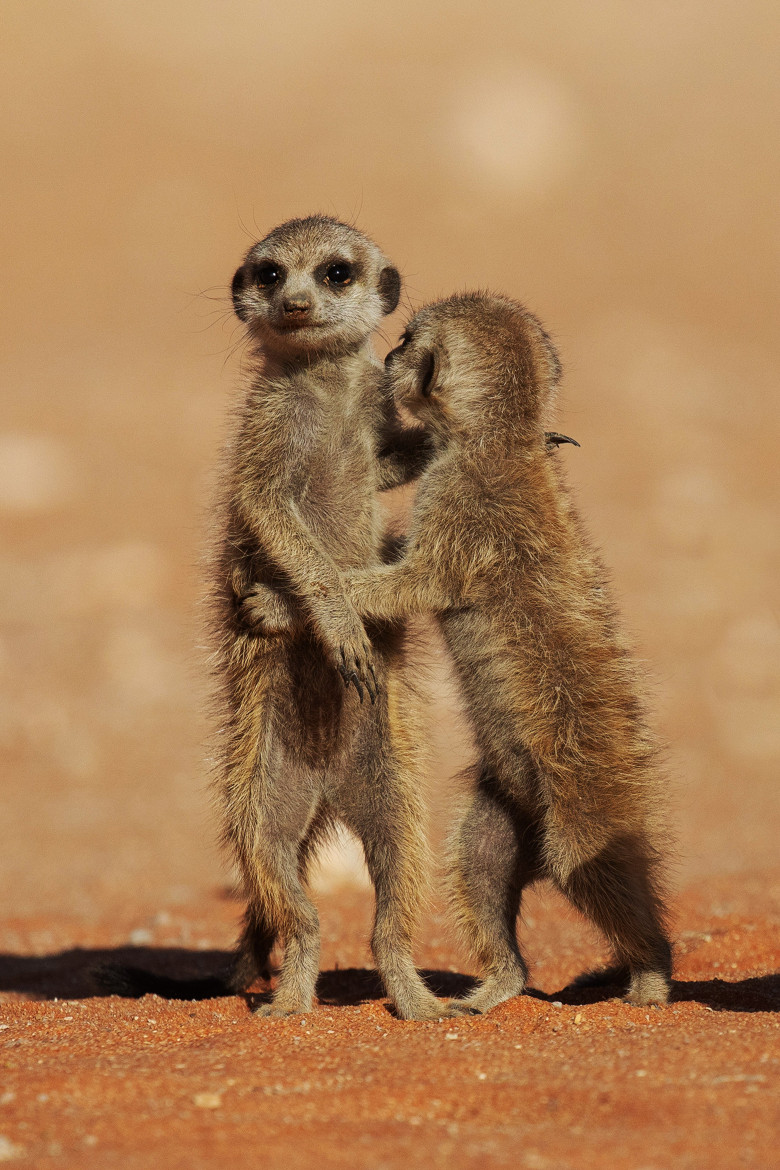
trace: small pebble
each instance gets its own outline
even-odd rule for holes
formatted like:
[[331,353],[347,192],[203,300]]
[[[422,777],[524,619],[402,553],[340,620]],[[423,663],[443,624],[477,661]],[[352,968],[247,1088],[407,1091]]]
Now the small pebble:
[[193,1102],[196,1107],[204,1109],[217,1109],[221,1107],[222,1103],[222,1099],[219,1094],[208,1092],[204,1092],[194,1095]]
[[22,1157],[25,1151],[9,1139],[3,1135],[0,1135],[0,1161],[10,1161],[13,1159]]
[[582,1020],[582,1013],[577,1013],[574,1018],[574,1022],[575,1024],[579,1024]]
[[455,1032],[449,1032],[445,1034],[445,1040],[456,1040],[459,1038],[459,1034]]

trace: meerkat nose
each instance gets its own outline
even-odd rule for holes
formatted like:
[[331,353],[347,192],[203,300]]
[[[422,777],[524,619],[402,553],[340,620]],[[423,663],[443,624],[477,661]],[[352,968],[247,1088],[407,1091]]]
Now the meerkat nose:
[[283,300],[284,313],[291,315],[303,315],[309,312],[311,308],[311,302],[304,297],[296,297]]

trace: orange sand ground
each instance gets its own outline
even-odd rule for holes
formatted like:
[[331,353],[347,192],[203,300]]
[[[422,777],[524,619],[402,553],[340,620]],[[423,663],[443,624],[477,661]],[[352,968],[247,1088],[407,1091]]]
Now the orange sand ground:
[[[677,977],[674,1003],[667,1009],[634,1009],[614,999],[598,1002],[559,991],[576,972],[601,957],[579,923],[552,897],[531,896],[524,929],[534,961],[533,991],[484,1017],[431,1025],[396,1021],[366,961],[365,941],[370,923],[371,895],[352,886],[321,896],[323,949],[319,1004],[310,1015],[276,1023],[252,1017],[251,1004],[237,997],[196,1002],[95,997],[89,984],[92,964],[117,957],[171,973],[217,970],[232,940],[239,907],[227,893],[176,912],[75,921],[47,918],[4,921],[1,929],[0,1160],[23,1166],[206,1168],[262,1165],[266,1167],[420,1167],[639,1168],[777,1166],[780,975],[780,871],[690,886],[676,901]],[[442,916],[429,918],[418,953],[435,989],[449,995],[464,990],[463,957],[451,944]]]

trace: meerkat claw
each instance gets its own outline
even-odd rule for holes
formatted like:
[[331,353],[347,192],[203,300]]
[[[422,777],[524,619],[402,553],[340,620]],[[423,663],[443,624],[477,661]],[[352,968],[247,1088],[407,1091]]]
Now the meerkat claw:
[[572,438],[557,432],[545,432],[545,438],[547,446],[554,445],[556,449],[559,446],[566,443],[581,447],[578,441]]
[[461,1000],[451,1000],[448,1005],[452,1014],[466,1016],[478,1016],[484,1014],[483,1010],[478,1007]]

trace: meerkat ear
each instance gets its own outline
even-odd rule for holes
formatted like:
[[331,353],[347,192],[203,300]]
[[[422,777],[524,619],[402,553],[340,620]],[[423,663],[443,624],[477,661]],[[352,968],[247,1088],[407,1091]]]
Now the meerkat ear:
[[401,285],[401,278],[398,270],[389,266],[381,270],[378,283],[378,290],[383,311],[385,315],[392,313],[397,307],[400,299]]
[[420,394],[424,397],[430,397],[431,394],[436,384],[440,368],[440,361],[438,347],[426,352],[422,358],[420,364]]
[[234,310],[239,319],[243,321],[247,320],[248,315],[245,308],[242,303],[241,298],[245,285],[246,266],[242,265],[235,273],[232,281],[231,290]]

